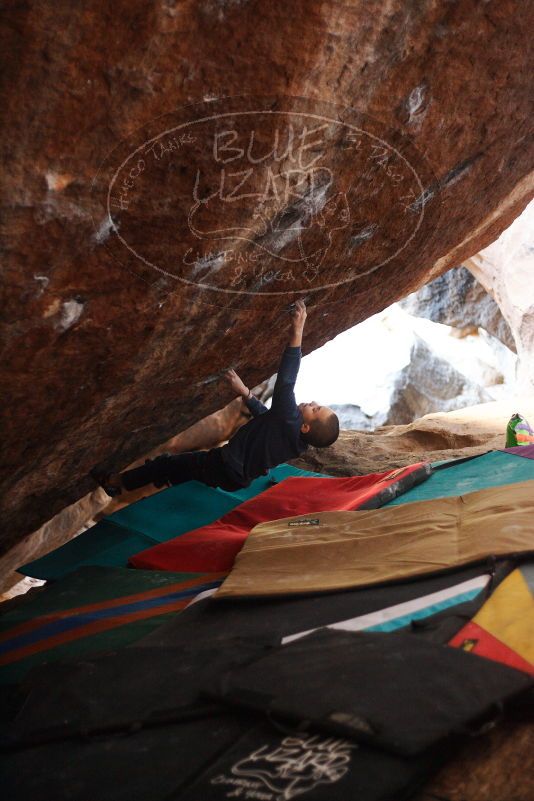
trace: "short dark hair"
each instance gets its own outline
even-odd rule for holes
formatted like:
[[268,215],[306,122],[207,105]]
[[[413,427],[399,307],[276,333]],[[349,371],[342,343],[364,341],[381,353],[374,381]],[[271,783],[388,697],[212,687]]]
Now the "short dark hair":
[[317,419],[312,420],[310,424],[310,429],[307,433],[303,434],[305,441],[309,444],[315,447],[321,448],[330,446],[338,439],[339,433],[339,417],[332,411],[325,421]]

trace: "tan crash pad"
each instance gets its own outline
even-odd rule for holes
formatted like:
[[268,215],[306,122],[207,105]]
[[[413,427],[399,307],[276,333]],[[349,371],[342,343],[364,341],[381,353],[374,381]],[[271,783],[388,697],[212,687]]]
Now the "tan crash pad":
[[319,512],[311,515],[286,518],[258,525],[251,532],[236,560],[233,570],[214,597],[260,596],[283,595],[354,588],[420,576],[477,562],[489,556],[534,552],[534,480],[487,489],[464,495],[366,511]]

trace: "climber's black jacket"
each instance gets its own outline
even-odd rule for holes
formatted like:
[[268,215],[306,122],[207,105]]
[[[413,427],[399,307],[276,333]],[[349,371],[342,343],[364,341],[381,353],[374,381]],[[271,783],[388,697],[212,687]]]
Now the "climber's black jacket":
[[280,362],[270,410],[254,397],[245,402],[253,415],[252,419],[240,429],[221,450],[222,463],[227,466],[229,473],[247,483],[257,477],[266,474],[268,469],[299,456],[308,446],[300,430],[304,419],[295,401],[294,388],[301,360],[301,348],[287,346],[283,354]]
[[145,464],[121,474],[122,485],[128,490],[134,490],[152,482],[157,487],[194,480],[229,491],[233,491],[247,485],[256,477],[267,474],[268,469],[298,456],[308,447],[300,431],[304,419],[295,401],[294,388],[301,360],[301,348],[288,346],[282,355],[270,409],[253,397],[245,401],[254,417],[240,429],[225,446],[207,451],[194,451],[174,455],[164,454],[153,460],[147,460]]

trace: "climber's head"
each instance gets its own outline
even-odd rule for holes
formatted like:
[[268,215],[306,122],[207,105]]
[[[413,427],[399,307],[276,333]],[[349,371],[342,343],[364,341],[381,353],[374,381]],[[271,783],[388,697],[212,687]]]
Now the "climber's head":
[[339,435],[339,419],[333,410],[326,406],[319,405],[313,401],[308,403],[301,403],[298,407],[302,416],[301,432],[306,442],[316,447],[326,447],[334,443],[337,439]]

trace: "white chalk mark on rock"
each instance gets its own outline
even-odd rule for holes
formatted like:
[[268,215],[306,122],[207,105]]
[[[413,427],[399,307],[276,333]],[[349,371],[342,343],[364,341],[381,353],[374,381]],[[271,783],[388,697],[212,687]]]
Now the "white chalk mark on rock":
[[435,193],[435,188],[429,187],[424,190],[414,202],[407,207],[410,211],[415,212],[421,211],[428,202],[434,197]]
[[426,83],[422,83],[414,88],[409,95],[406,101],[406,108],[408,116],[407,124],[420,124],[425,116],[428,107],[427,88]]
[[112,230],[117,230],[115,225],[110,216],[106,216],[94,234],[94,241],[99,245],[106,241],[110,234]]
[[57,330],[63,333],[77,323],[81,316],[84,308],[84,303],[78,300],[73,299],[62,303],[60,314],[60,318],[56,325]]
[[351,236],[349,250],[351,251],[361,245],[366,241],[372,238],[376,232],[378,228],[378,224],[374,223],[371,223],[359,231],[355,234]]
[[214,255],[202,257],[196,260],[192,266],[191,273],[192,278],[196,278],[202,271],[206,271],[202,276],[203,279],[219,271],[225,265],[225,257],[223,253],[218,255]]
[[451,186],[461,179],[465,177],[470,170],[473,162],[477,160],[478,156],[473,158],[466,160],[451,170],[447,174],[440,182],[441,189],[443,188]]
[[35,275],[34,273],[33,279],[39,283],[39,288],[37,293],[37,297],[40,297],[48,287],[50,280],[47,276],[41,275]]
[[48,171],[45,175],[48,191],[61,191],[65,188],[72,182],[73,178],[71,175],[58,173],[53,171]]

